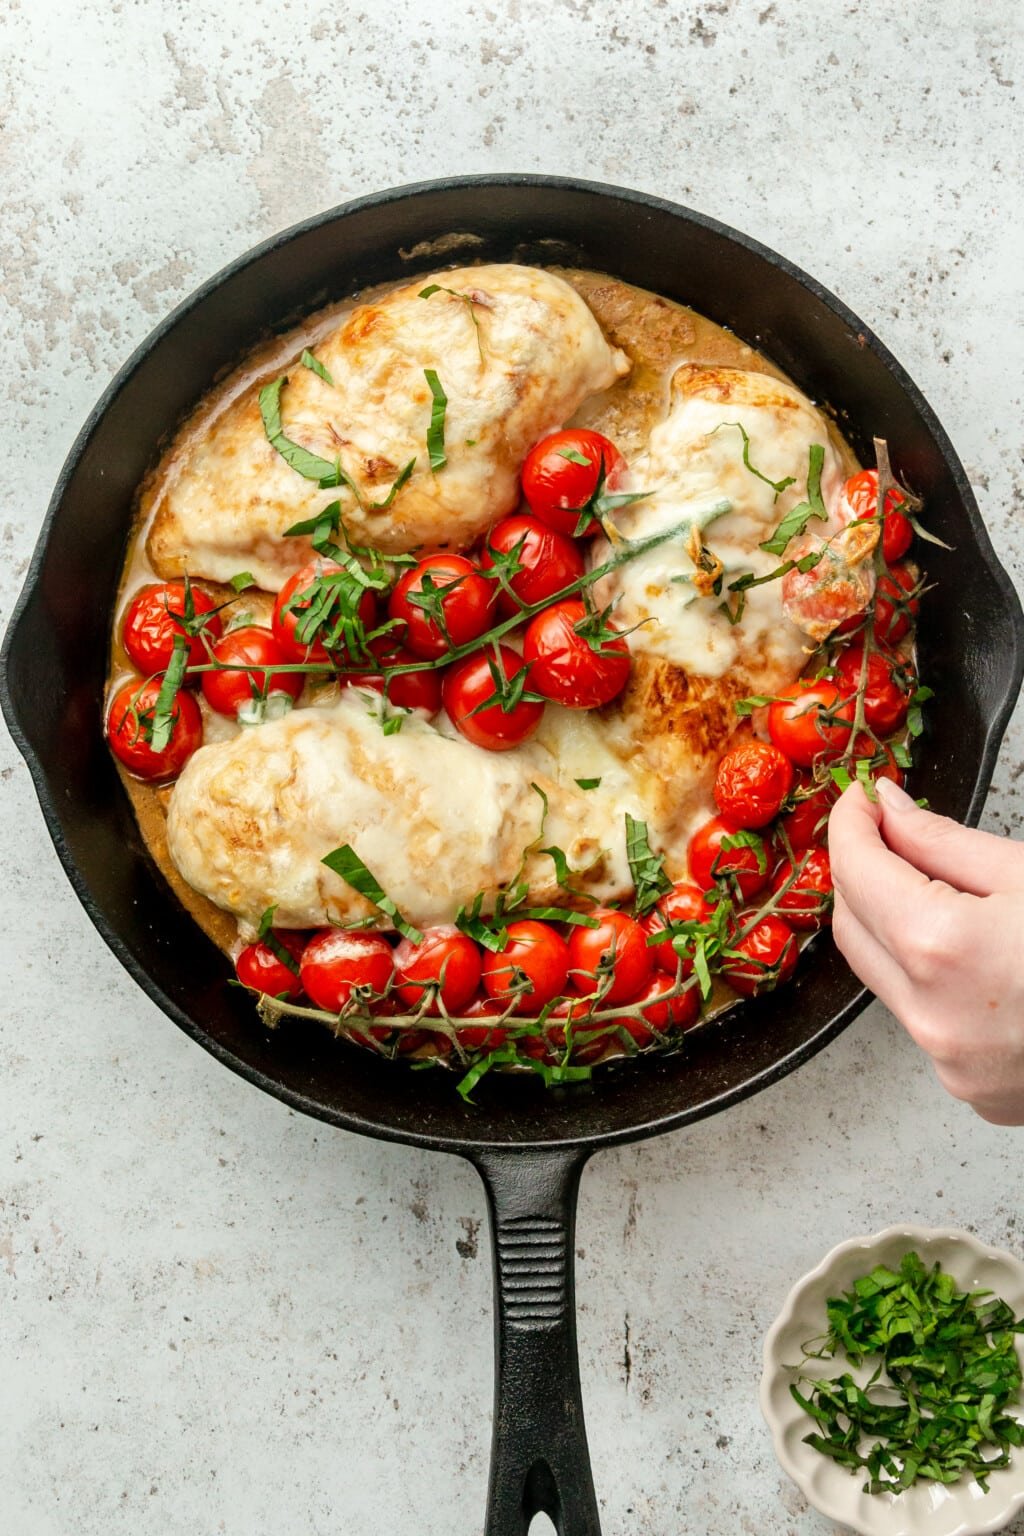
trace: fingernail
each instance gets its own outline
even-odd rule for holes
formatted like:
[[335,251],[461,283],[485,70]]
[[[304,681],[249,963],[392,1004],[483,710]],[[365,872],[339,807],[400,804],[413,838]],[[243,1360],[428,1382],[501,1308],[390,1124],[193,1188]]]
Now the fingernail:
[[903,788],[890,779],[882,778],[876,781],[877,792],[886,808],[900,814],[916,809],[916,804],[912,797],[907,794]]

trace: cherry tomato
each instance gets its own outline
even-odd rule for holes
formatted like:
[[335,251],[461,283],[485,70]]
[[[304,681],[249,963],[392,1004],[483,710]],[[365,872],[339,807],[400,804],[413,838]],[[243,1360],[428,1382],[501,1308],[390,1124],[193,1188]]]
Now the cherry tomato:
[[473,1025],[461,1021],[478,1017],[493,1017],[504,1012],[507,1003],[502,1003],[485,994],[478,994],[472,1001],[461,1009],[459,1018],[456,1022],[456,1035],[463,1049],[470,1052],[482,1050],[489,1051],[496,1049],[505,1042],[508,1032],[505,1027],[496,1025]]
[[[708,922],[713,915],[714,907],[708,900],[708,893],[695,885],[687,883],[677,883],[640,922],[648,940],[671,924],[690,922]],[[647,945],[657,967],[674,977],[682,959],[681,977],[685,978],[692,973],[691,943],[687,942],[685,954],[680,958],[673,946],[673,936],[669,932],[665,937]]]
[[[500,682],[503,688],[517,678],[524,665],[523,657],[509,647],[502,645],[498,647],[500,660],[495,658],[493,648],[489,647],[459,661],[445,671],[442,686],[442,700],[448,716],[459,731],[474,744],[491,751],[504,751],[516,746],[531,736],[539,724],[544,708],[543,702],[523,697],[510,708],[503,708],[497,697]],[[494,670],[500,671],[502,677],[496,682]],[[491,705],[484,701],[495,699]]]
[[541,440],[528,453],[522,469],[522,487],[524,495],[534,515],[556,531],[569,536],[590,535],[599,531],[600,523],[592,517],[586,518],[584,527],[580,528],[581,516],[603,477],[606,490],[611,491],[626,468],[626,463],[613,443],[601,434],[583,429],[563,429]]
[[736,883],[744,900],[749,900],[766,886],[769,878],[766,852],[762,851],[759,860],[757,848],[742,845],[723,850],[721,846],[724,839],[735,837],[740,830],[722,817],[714,817],[700,827],[691,838],[688,852],[690,873],[694,882],[704,890],[710,890],[716,882],[727,879],[730,886]]
[[[125,614],[122,634],[124,649],[135,666],[144,676],[165,671],[171,659],[175,638],[186,633],[182,620],[185,608],[185,585],[182,580],[143,586],[132,599]],[[192,666],[205,661],[207,653],[202,634],[214,640],[220,635],[222,626],[219,615],[214,614],[190,640],[188,662]],[[198,587],[190,585],[194,616],[210,614],[215,607],[214,600]]]
[[777,746],[757,740],[751,740],[734,748],[724,756],[719,765],[714,787],[714,797],[719,810],[734,826],[754,829],[764,826],[776,816],[793,783],[793,768],[791,762]]
[[499,953],[488,951],[484,958],[482,970],[483,985],[488,995],[506,1007],[514,996],[516,1010],[520,1012],[536,1012],[561,994],[565,989],[570,961],[569,948],[555,929],[546,923],[529,918],[508,924],[506,944]]
[[875,603],[874,633],[879,642],[885,644],[895,644],[907,634],[919,610],[919,598],[911,595],[919,582],[905,563],[900,563],[891,567],[889,575],[882,576],[877,585]]
[[275,693],[287,694],[293,701],[301,693],[304,680],[302,673],[274,672],[269,669],[288,660],[270,630],[256,626],[247,626],[229,632],[213,646],[212,659],[226,663],[245,663],[249,665],[202,673],[202,691],[210,707],[222,714],[235,717],[241,709],[251,707],[259,698],[268,698]]
[[[905,563],[897,563],[891,567],[889,574],[881,576],[877,584],[873,608],[874,638],[881,644],[895,645],[907,634],[919,610],[919,597],[913,594],[919,580]],[[843,621],[835,630],[835,635],[848,634],[860,629],[865,621],[865,614],[857,614]]]
[[[294,999],[302,994],[302,982],[297,970],[292,970],[265,940],[258,940],[242,949],[235,963],[237,979],[245,986],[270,996]],[[273,937],[277,944],[287,952],[298,966],[307,941],[307,935],[295,931],[273,929]]]
[[768,707],[768,728],[772,741],[794,764],[809,768],[822,752],[843,750],[849,737],[849,724],[854,718],[854,706],[831,681],[802,679],[783,690],[779,698]]
[[[864,718],[869,728],[879,736],[889,736],[901,728],[907,717],[912,687],[902,674],[903,670],[895,660],[878,651],[872,651],[868,657],[864,699]],[[856,647],[843,652],[838,661],[836,680],[845,696],[855,696],[860,684],[864,653],[863,647]]]
[[656,971],[643,990],[628,1001],[635,1005],[643,1005],[642,1019],[626,1015],[615,1021],[618,1026],[628,1031],[638,1046],[649,1045],[655,1037],[651,1029],[645,1027],[644,1020],[662,1035],[674,1028],[687,1029],[698,1021],[701,1010],[701,999],[697,985],[666,999],[665,994],[673,990],[676,982],[662,971]]
[[[813,849],[808,853],[804,867],[789,890],[777,901],[776,910],[793,929],[799,931],[814,931],[831,922],[833,886],[828,852],[823,849]],[[794,866],[787,860],[780,865],[772,879],[772,891],[778,893],[792,874]]]
[[364,987],[382,995],[392,977],[394,961],[393,951],[384,938],[378,935],[332,929],[318,931],[308,942],[302,954],[300,972],[303,989],[315,1006],[334,1013],[340,1013],[351,1000],[355,988]]
[[192,754],[202,743],[203,729],[201,712],[193,696],[185,691],[178,691],[173,705],[170,737],[166,747],[155,753],[145,737],[145,727],[151,721],[161,686],[159,678],[144,682],[133,679],[121,685],[114,696],[108,712],[106,729],[110,746],[119,760],[135,776],[148,781],[158,782],[176,777]]
[[875,762],[870,771],[872,780],[883,778],[889,779],[903,788],[905,781],[905,774],[895,757],[892,746],[886,743],[879,745],[864,732],[856,738],[853,753],[854,760],[863,759],[875,760],[881,758],[881,762]]
[[[572,598],[556,603],[535,616],[528,624],[523,643],[523,656],[529,667],[529,686],[549,699],[570,708],[591,709],[607,704],[623,690],[629,677],[631,663],[628,646],[614,625],[589,614],[583,602]],[[593,634],[593,644],[586,636],[597,629],[615,631],[611,636]]]
[[[392,592],[389,602],[389,617],[405,626],[397,632],[407,648],[422,659],[436,659],[452,648],[469,643],[489,628],[493,621],[496,597],[494,584],[468,558],[455,554],[437,554],[426,557],[402,575]],[[431,601],[435,610],[439,606],[444,628],[428,610],[418,605],[417,598]],[[424,583],[430,583],[424,595]]]
[[838,795],[838,791],[832,780],[817,786],[809,774],[803,773],[798,776],[794,792],[803,797],[796,799],[792,809],[780,817],[779,826],[785,833],[791,848],[798,853],[824,842],[829,811]]
[[[894,487],[886,493],[883,529],[883,553],[887,565],[899,559],[907,552],[913,537],[913,529],[906,516],[896,509],[906,502],[902,492]],[[843,495],[855,519],[873,518],[877,515],[878,495],[878,473],[875,468],[858,472],[847,480],[843,488]]]
[[449,1056],[452,1049],[451,1040],[439,1031],[406,1027],[400,1027],[397,1032],[397,1050],[399,1055],[408,1055],[419,1052],[423,1059],[429,1056]]
[[523,607],[547,601],[584,575],[585,566],[581,550],[572,540],[535,518],[524,514],[517,514],[499,521],[487,536],[480,558],[481,569],[493,571],[495,553],[507,555],[515,551],[519,570],[508,579],[510,593],[499,587],[497,600],[500,613],[509,617]]
[[[397,707],[408,709],[421,709],[434,716],[440,708],[442,696],[442,669],[432,668],[390,676],[387,688],[388,700]],[[377,641],[370,641],[369,650],[378,654],[383,667],[394,667],[422,660],[403,647],[384,649],[378,642],[386,637],[380,637]],[[358,686],[384,693],[386,679],[378,672],[361,673],[345,673],[338,679],[343,686]]]
[[[745,937],[735,940],[730,947],[749,959],[730,959],[722,965],[722,973],[734,990],[745,996],[754,996],[772,990],[791,975],[798,959],[798,946],[792,927],[781,919],[769,913]],[[736,919],[740,929],[752,914],[741,914]]]
[[[576,992],[587,997],[601,993],[600,1006],[627,1001],[644,986],[652,974],[653,956],[647,945],[644,930],[636,920],[619,910],[596,908],[588,914],[598,920],[599,927],[573,926],[569,942],[571,985]],[[610,985],[604,990],[605,979],[610,976]]]
[[419,944],[404,937],[394,952],[395,977],[397,994],[413,1008],[418,1008],[427,994],[430,998],[428,1012],[441,1013],[440,1002],[448,1014],[459,1014],[476,994],[481,974],[480,952],[473,941],[453,926],[447,925],[426,930]]
[[373,629],[377,613],[377,600],[373,591],[360,587],[347,571],[335,588],[337,596],[330,608],[324,624],[309,642],[303,643],[296,636],[297,627],[308,613],[316,585],[322,577],[333,576],[345,569],[336,562],[322,558],[308,564],[295,573],[280,590],[275,601],[271,622],[272,631],[285,659],[292,662],[325,662],[347,659],[348,653],[343,643],[333,649],[329,656],[321,637],[334,629],[343,613],[349,612],[354,604],[356,617],[365,630]]
[[[518,1050],[531,1058],[553,1064],[564,1061],[568,1038],[571,1043],[571,1061],[576,1064],[586,1064],[597,1060],[604,1055],[611,1037],[609,1022],[589,1023],[583,1022],[591,1004],[583,1001],[564,1000],[555,1006],[549,1015],[543,1030],[535,1034],[520,1036],[517,1041]],[[571,1036],[567,1032],[568,1020],[574,1021]]]

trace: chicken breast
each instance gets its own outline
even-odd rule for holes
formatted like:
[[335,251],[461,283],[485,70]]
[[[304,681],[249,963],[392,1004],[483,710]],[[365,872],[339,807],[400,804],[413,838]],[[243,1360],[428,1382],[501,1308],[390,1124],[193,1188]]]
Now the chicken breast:
[[[742,724],[733,707],[742,696],[775,693],[797,678],[806,662],[805,635],[784,613],[781,579],[746,589],[739,618],[739,593],[728,593],[729,583],[748,573],[759,578],[780,567],[782,556],[761,549],[790,510],[806,499],[812,444],[822,447],[821,489],[826,505],[839,495],[846,472],[819,411],[793,386],[758,372],[684,365],[672,377],[669,413],[651,434],[648,453],[633,466],[633,489],[652,491],[645,499],[614,514],[617,528],[630,541],[667,534],[664,541],[611,573],[594,588],[600,604],[614,603],[615,622],[635,627],[627,639],[635,660],[627,690],[606,713],[607,735],[630,760],[634,777],[643,784],[653,844],[664,851],[670,874],[685,873],[685,846],[695,821],[708,814],[716,765]],[[601,539],[590,556],[595,565],[608,559],[615,546]]]
[[583,792],[542,769],[556,766],[542,748],[498,754],[483,752],[456,735],[444,735],[418,716],[407,717],[399,734],[384,736],[372,696],[350,688],[329,708],[307,708],[198,751],[185,767],[171,794],[167,827],[170,858],[190,885],[252,929],[272,904],[277,926],[302,928],[377,918],[384,928],[389,920],[321,861],[342,844],[350,844],[406,918],[419,927],[448,922],[481,891],[489,898],[522,874],[534,903],[565,903],[550,856],[539,845],[561,847],[584,888],[603,900],[627,894],[631,887],[625,848],[624,811],[639,804],[630,794]]
[[[229,405],[175,467],[156,507],[148,543],[149,559],[162,577],[188,574],[221,582],[246,569],[261,587],[274,592],[311,557],[308,538],[284,536],[288,528],[339,499],[350,540],[392,553],[424,548],[465,548],[517,502],[520,464],[533,442],[565,421],[588,395],[607,388],[630,370],[626,354],[609,346],[585,302],[560,277],[520,265],[483,265],[426,276],[354,311],[316,347],[317,371],[296,361],[279,393],[280,425],[285,439],[308,452],[297,469],[270,443],[256,388]],[[444,465],[432,469],[427,435],[438,448],[438,400],[425,374],[432,369],[447,401],[443,422]],[[339,466],[349,481],[322,489],[319,480],[328,466]],[[391,488],[412,461],[415,465],[390,500]]]

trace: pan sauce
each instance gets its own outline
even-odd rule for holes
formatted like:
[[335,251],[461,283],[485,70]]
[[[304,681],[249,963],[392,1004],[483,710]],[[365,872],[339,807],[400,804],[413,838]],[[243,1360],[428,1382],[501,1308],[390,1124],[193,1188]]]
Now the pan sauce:
[[[724,329],[681,305],[601,274],[554,268],[588,303],[609,341],[627,351],[634,363],[631,375],[608,390],[585,401],[572,422],[607,433],[630,460],[643,448],[651,429],[666,413],[670,377],[683,362],[739,368],[785,378],[771,362]],[[213,388],[181,428],[141,488],[120,593],[112,643],[110,680],[112,685],[131,669],[119,641],[123,611],[139,587],[159,578],[147,558],[146,541],[154,516],[190,447],[241,394],[276,377],[290,365],[303,346],[314,347],[356,303],[356,299],[323,310],[286,335],[263,344]],[[228,955],[237,951],[240,942],[235,920],[189,887],[173,866],[167,849],[166,810],[170,788],[154,788],[130,777],[118,766],[147,848],[181,902],[212,941]],[[248,592],[237,598],[230,589],[205,580],[201,584],[218,603],[234,599],[233,612],[251,614],[255,622],[267,624],[273,599],[264,593]],[[202,704],[206,743],[234,734],[234,728]],[[852,454],[830,423],[829,432],[848,474],[857,466]],[[359,303],[388,291],[383,288],[359,296]]]

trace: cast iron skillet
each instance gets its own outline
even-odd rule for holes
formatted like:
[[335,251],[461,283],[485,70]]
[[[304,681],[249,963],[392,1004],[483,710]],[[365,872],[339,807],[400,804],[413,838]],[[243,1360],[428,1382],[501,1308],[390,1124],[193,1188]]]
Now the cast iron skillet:
[[[937,689],[913,790],[959,820],[977,821],[1024,667],[1024,621],[1013,588],[993,553],[962,467],[919,390],[867,328],[817,283],[762,246],[696,213],[639,193],[556,178],[500,176],[426,183],[362,199],[301,224],[232,263],[163,322],[122,369],[87,421],[62,472],[3,651],[2,704],[16,742],[27,760],[54,843],[76,891],[100,933],[135,979],[181,1028],[230,1068],[302,1112],[357,1132],[463,1155],[476,1165],[487,1188],[495,1252],[497,1363],[488,1536],[521,1536],[542,1509],[562,1536],[596,1536],[599,1522],[583,1423],[576,1352],[572,1264],[576,1194],[583,1166],[596,1148],[665,1131],[726,1108],[790,1072],[834,1038],[869,999],[829,943],[821,940],[786,990],[744,1005],[689,1039],[685,1053],[599,1073],[592,1084],[550,1094],[532,1080],[489,1078],[477,1089],[478,1108],[462,1104],[447,1073],[410,1074],[294,1023],[270,1035],[259,1026],[247,995],[226,986],[226,962],[181,909],[146,854],[102,737],[101,705],[111,615],[135,489],[163,440],[216,376],[266,332],[372,284],[474,259],[586,265],[684,301],[764,350],[811,396],[835,408],[844,431],[867,462],[872,433],[888,438],[897,471],[926,498],[928,523],[956,549],[922,551],[937,588],[926,597],[920,629],[920,670]],[[430,248],[453,231],[472,238],[462,246]]]

